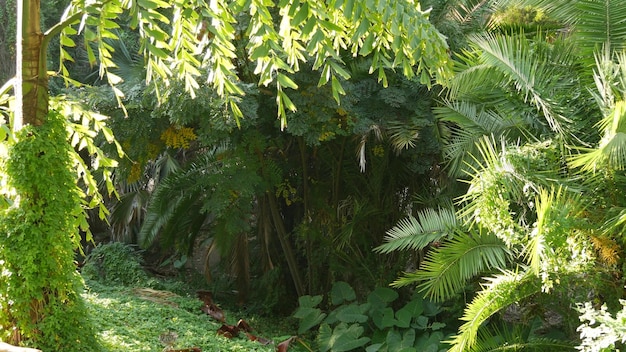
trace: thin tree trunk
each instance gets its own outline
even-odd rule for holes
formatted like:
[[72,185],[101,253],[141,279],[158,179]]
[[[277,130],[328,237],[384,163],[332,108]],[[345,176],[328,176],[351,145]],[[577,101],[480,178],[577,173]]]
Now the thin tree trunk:
[[17,132],[24,124],[31,124],[37,126],[42,125],[47,115],[49,102],[47,70],[46,65],[46,49],[44,44],[44,37],[40,25],[40,0],[19,0],[17,6],[16,64],[16,76],[15,89],[16,105],[13,128]]
[[293,250],[287,238],[287,235],[282,218],[278,209],[277,201],[275,195],[271,192],[266,192],[274,225],[284,254],[287,261],[291,276],[293,280],[298,296],[303,296],[305,293],[304,286],[299,272],[298,267]]

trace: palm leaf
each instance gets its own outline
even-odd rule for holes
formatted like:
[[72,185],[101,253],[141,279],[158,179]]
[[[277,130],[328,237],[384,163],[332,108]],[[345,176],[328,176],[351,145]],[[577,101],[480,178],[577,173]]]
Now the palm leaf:
[[387,243],[378,246],[373,250],[379,253],[388,253],[401,250],[417,250],[422,249],[434,241],[438,241],[445,237],[450,237],[454,231],[458,228],[457,220],[453,209],[442,208],[436,210],[432,209],[428,209],[418,212],[417,218],[410,216],[400,221],[398,224],[388,231],[384,239]]
[[577,45],[580,49],[580,55],[582,59],[590,59],[585,63],[592,65],[593,52],[603,46],[608,45],[612,51],[619,51],[625,48],[626,40],[626,9],[622,0],[578,0],[574,1],[566,0],[521,0],[521,6],[528,5],[540,8],[549,16],[563,23],[564,27],[568,27]]
[[449,341],[454,346],[448,351],[453,352],[464,352],[472,349],[476,344],[479,330],[484,323],[494,314],[508,306],[532,295],[541,292],[541,280],[529,272],[520,272],[504,271],[502,274],[486,279],[488,281],[483,286],[483,288],[466,308],[463,316],[461,320],[466,322],[459,328],[459,334]]
[[535,351],[539,352],[548,351],[574,351],[576,346],[574,342],[547,338],[541,338],[529,336],[531,327],[516,326],[512,328],[505,326],[501,328],[495,327],[487,329],[480,329],[477,336],[476,342],[467,352],[489,352],[522,351]]
[[480,273],[493,269],[504,269],[511,253],[506,245],[496,236],[489,234],[475,235],[457,235],[451,240],[446,242],[440,247],[428,253],[422,267],[413,273],[407,273],[402,277],[396,280],[392,285],[398,287],[404,286],[421,282],[417,288],[428,297],[436,301],[442,301],[451,297],[462,289],[469,280]]
[[[182,192],[176,192],[177,185],[173,178],[167,178],[157,188],[148,207],[145,219],[138,236],[138,241],[141,247],[146,248],[153,244],[162,229],[167,226],[179,216],[186,216],[183,211],[193,209],[191,205],[196,203],[196,198]],[[166,241],[173,242],[173,240],[166,235]],[[171,234],[171,231],[167,231],[166,234]]]
[[[139,244],[145,248],[151,245],[163,229],[168,228],[164,233],[165,242],[173,243],[176,235],[177,223],[183,219],[191,217],[193,213],[202,213],[202,200],[206,194],[203,183],[198,182],[206,173],[215,168],[215,149],[200,157],[184,170],[168,174],[157,186],[148,205],[146,217],[138,236]],[[165,158],[160,168],[171,172],[178,169]],[[196,220],[191,221],[195,224]]]
[[626,169],[626,101],[618,101],[607,117],[604,118],[601,124],[606,127],[604,136],[596,149],[586,148],[579,148],[582,153],[574,156],[569,160],[572,167],[580,167],[582,171],[589,171],[594,172],[599,169],[607,168],[618,170],[622,170]]
[[563,132],[562,122],[569,122],[565,117],[559,115],[556,108],[545,94],[542,77],[549,77],[552,73],[542,58],[536,56],[525,36],[499,35],[489,35],[482,37],[475,37],[473,43],[480,51],[481,61],[492,67],[506,77],[505,81],[511,83],[522,94],[524,101],[532,103],[542,113],[552,130],[559,133]]
[[476,155],[477,150],[476,145],[483,136],[490,135],[494,135],[498,138],[508,131],[522,128],[523,122],[517,119],[511,118],[500,114],[495,110],[489,110],[478,104],[466,101],[455,101],[443,100],[443,105],[432,110],[439,121],[448,122],[452,123],[456,125],[450,137],[444,143],[443,152],[448,164],[447,168],[452,175],[459,176],[461,172],[461,167],[466,164],[472,164],[472,159],[468,156],[471,154]]

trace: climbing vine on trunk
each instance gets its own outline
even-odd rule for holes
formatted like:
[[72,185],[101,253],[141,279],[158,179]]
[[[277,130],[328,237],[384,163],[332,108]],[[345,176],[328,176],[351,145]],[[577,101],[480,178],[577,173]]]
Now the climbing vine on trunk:
[[89,325],[85,308],[79,296],[81,282],[73,260],[73,251],[79,244],[79,224],[82,220],[81,191],[76,182],[71,155],[72,151],[67,141],[67,129],[64,117],[52,110],[48,115],[46,124],[38,127],[27,125],[16,136],[17,142],[9,148],[7,157],[1,162],[2,177],[14,194],[13,205],[0,213],[0,264],[3,269],[0,275],[0,340],[9,341],[15,344],[26,342],[45,351],[88,351],[97,345],[93,328]]

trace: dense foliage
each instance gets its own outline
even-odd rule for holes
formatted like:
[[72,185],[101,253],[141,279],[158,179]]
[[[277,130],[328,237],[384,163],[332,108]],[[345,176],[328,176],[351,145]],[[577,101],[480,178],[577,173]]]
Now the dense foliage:
[[0,324],[3,341],[30,340],[31,344],[44,350],[87,351],[95,348],[94,331],[89,322],[84,305],[79,295],[82,281],[76,271],[73,254],[79,240],[79,227],[82,213],[80,188],[76,184],[71,154],[67,139],[67,129],[63,116],[53,111],[49,117],[50,121],[44,128],[26,128],[16,135],[17,142],[9,148],[2,161],[6,185],[16,196],[11,198],[13,205],[1,214],[0,260],[3,268],[0,280]]

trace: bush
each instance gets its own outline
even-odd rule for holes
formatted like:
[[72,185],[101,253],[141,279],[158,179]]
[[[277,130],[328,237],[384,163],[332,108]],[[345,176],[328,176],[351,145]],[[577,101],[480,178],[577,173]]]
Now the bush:
[[87,257],[82,272],[83,276],[88,279],[94,280],[106,284],[111,284],[129,286],[145,286],[149,278],[141,266],[141,259],[138,253],[131,246],[118,242],[113,242],[97,246]]
[[387,287],[378,287],[368,295],[366,302],[358,303],[355,290],[345,282],[335,282],[327,298],[331,308],[328,313],[317,307],[324,301],[324,296],[303,296],[299,298],[299,306],[293,316],[299,320],[299,335],[312,331],[316,336],[317,350],[324,352],[336,352],[358,350],[385,352],[390,351],[431,351],[435,352],[444,350],[448,347],[444,341],[448,336],[445,323],[437,321],[440,307],[416,294],[408,303],[398,305],[400,309],[395,309],[399,296],[397,292]]

